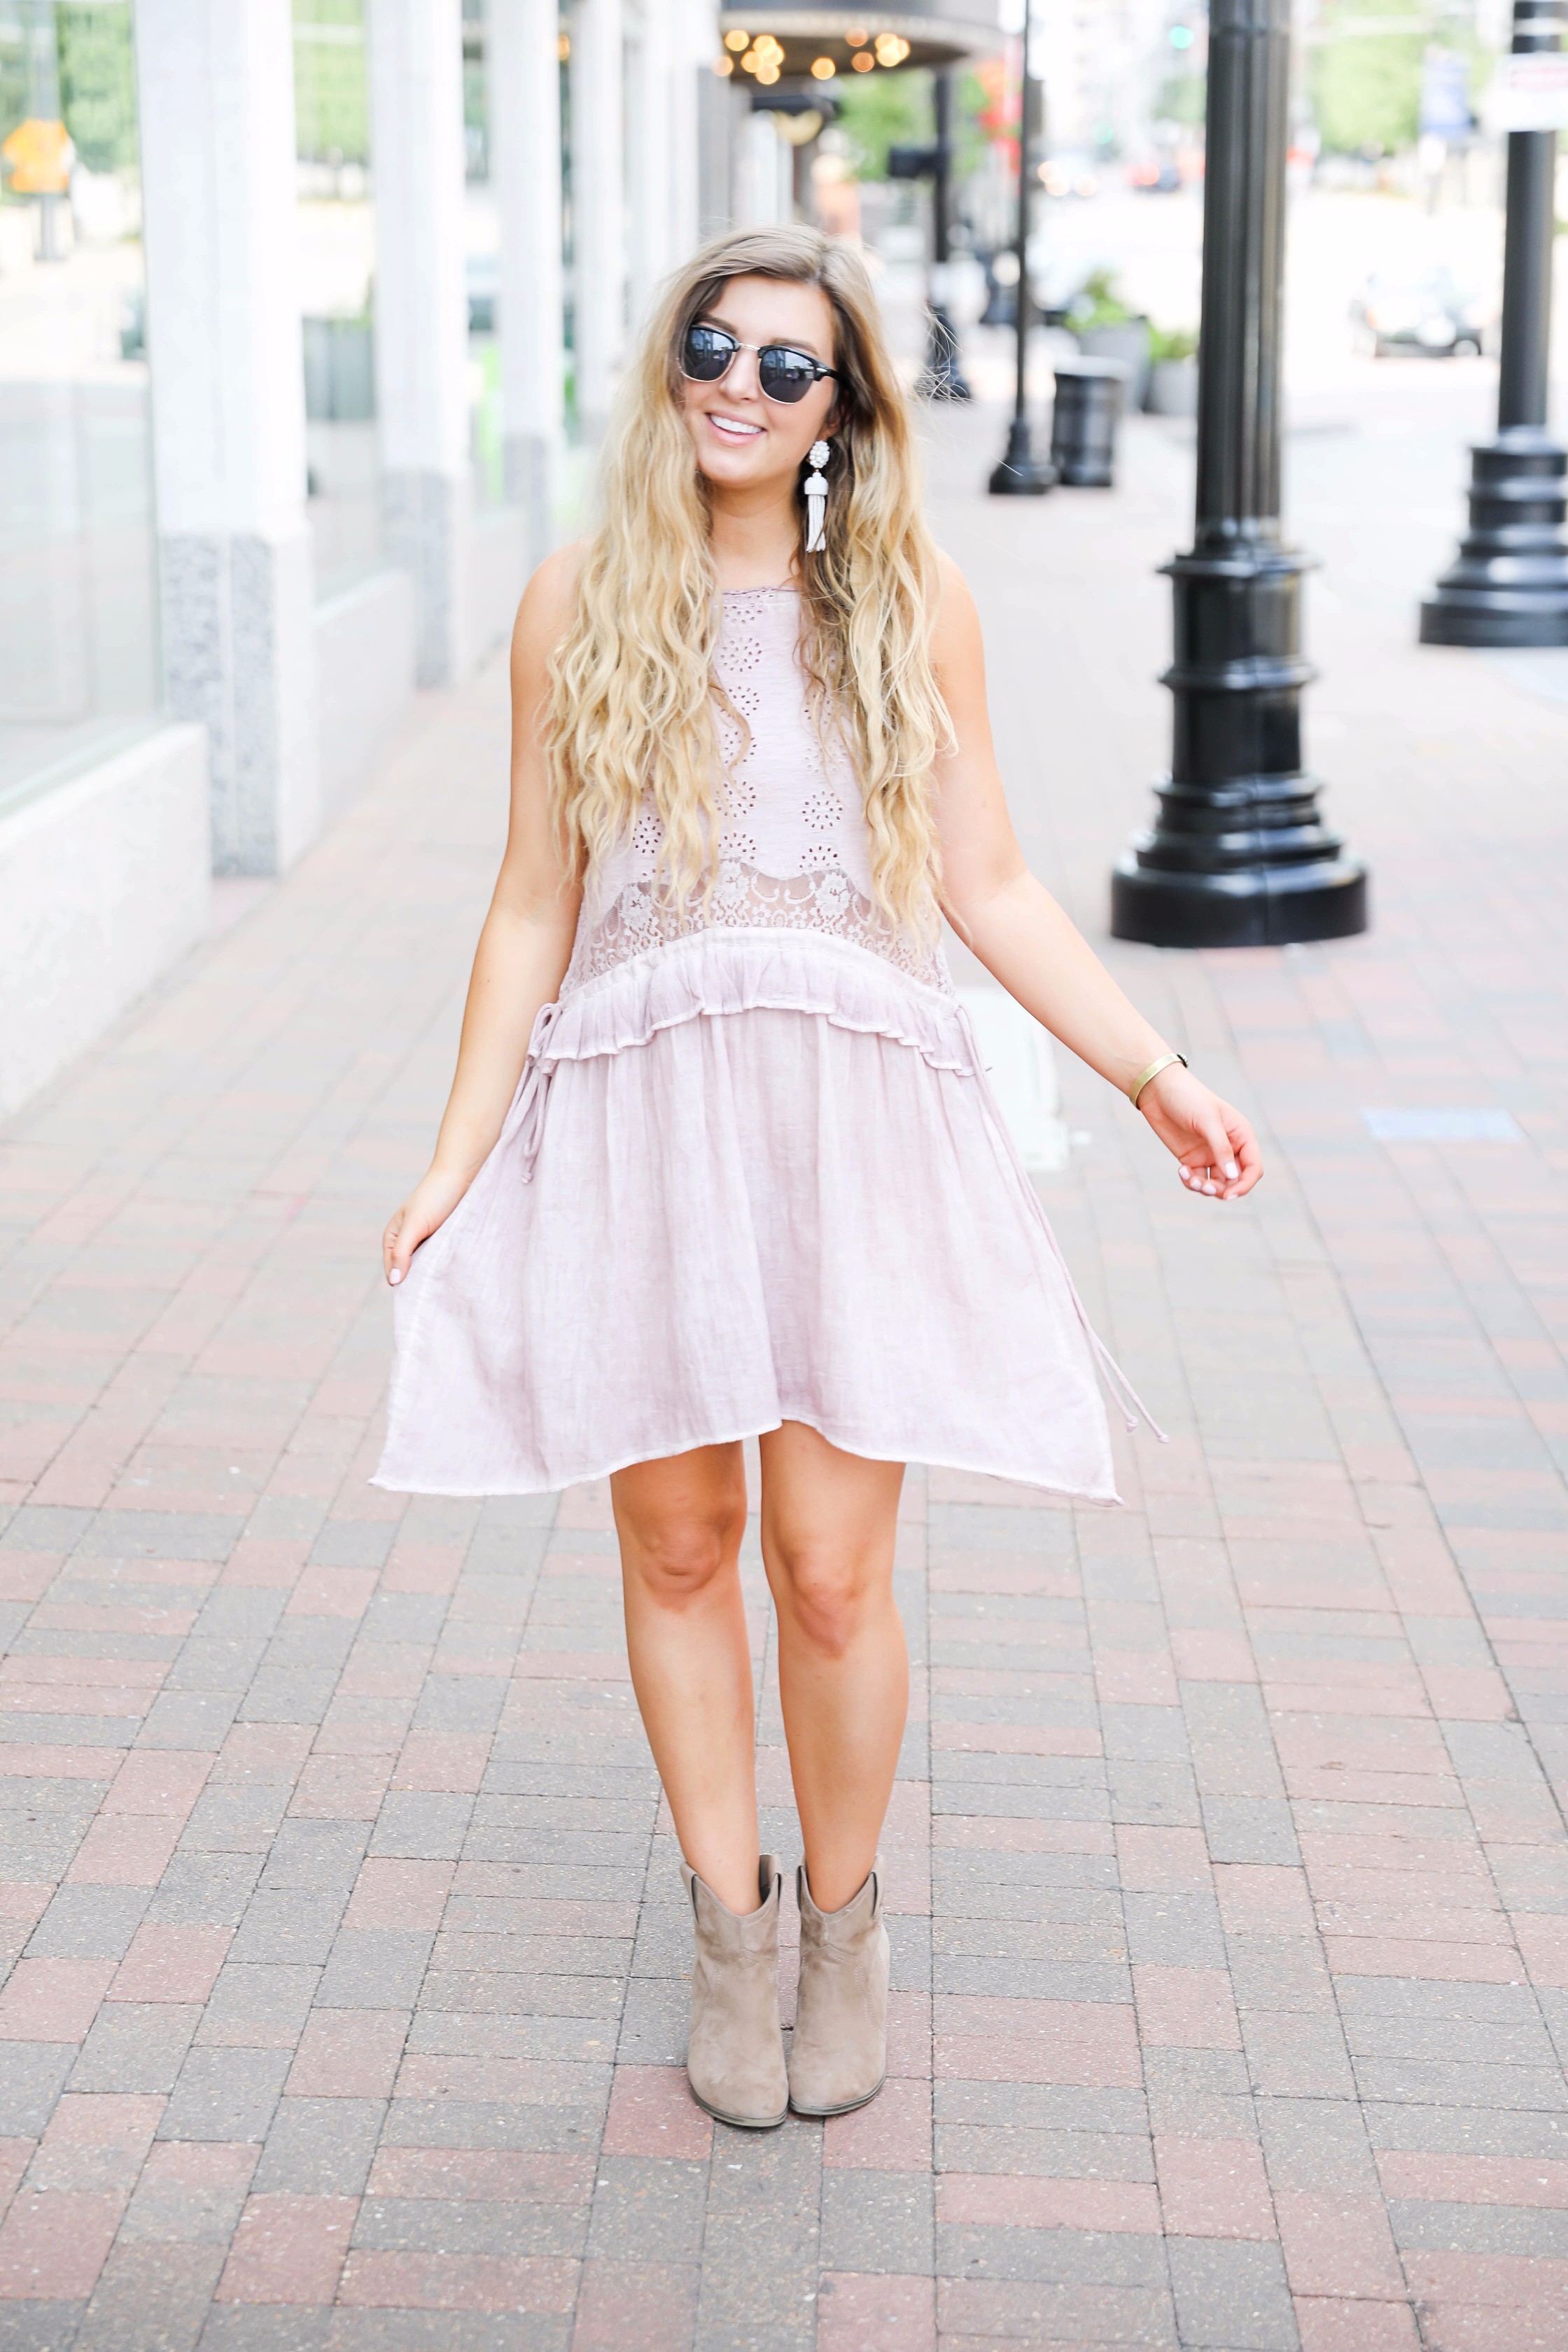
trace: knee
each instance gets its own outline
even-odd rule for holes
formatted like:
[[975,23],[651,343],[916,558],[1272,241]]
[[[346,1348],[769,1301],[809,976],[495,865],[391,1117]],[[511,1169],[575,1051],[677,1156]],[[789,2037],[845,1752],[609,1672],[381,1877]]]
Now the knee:
[[848,1649],[876,1603],[877,1581],[858,1560],[806,1552],[786,1556],[781,1563],[784,1597],[799,1635],[810,1647],[827,1657],[839,1657]]
[[743,1511],[666,1519],[637,1531],[634,1541],[626,1547],[626,1564],[649,1599],[658,1606],[678,1610],[700,1600],[732,1570],[743,1528]]

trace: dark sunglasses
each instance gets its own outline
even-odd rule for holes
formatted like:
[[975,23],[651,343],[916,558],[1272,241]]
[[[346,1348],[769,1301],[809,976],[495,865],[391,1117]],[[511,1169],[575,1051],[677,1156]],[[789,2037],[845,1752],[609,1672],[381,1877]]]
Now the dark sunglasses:
[[679,352],[681,373],[689,380],[709,384],[721,380],[741,351],[752,351],[757,357],[759,387],[764,396],[779,404],[791,404],[800,402],[817,382],[825,378],[837,379],[837,371],[822,364],[810,354],[784,345],[752,346],[713,325],[693,324],[687,329]]

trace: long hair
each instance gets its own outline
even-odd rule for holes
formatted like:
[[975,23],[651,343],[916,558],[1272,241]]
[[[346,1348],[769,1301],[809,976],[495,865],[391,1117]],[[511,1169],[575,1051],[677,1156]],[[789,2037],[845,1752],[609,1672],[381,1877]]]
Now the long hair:
[[819,728],[835,727],[845,740],[864,798],[876,907],[885,919],[925,930],[933,923],[938,866],[932,804],[932,761],[952,735],[927,645],[937,585],[936,551],[921,511],[919,467],[908,406],[882,334],[875,295],[858,251],[805,226],[778,226],[728,235],[709,244],[668,282],[618,399],[603,478],[603,519],[584,562],[573,622],[551,659],[543,720],[552,803],[569,857],[585,875],[634,827],[647,792],[663,822],[662,883],[682,904],[708,869],[722,812],[713,666],[721,605],[710,542],[710,499],[686,425],[678,353],[687,328],[712,308],[727,280],[748,274],[819,288],[832,307],[837,388],[824,548],[798,557],[807,696]]

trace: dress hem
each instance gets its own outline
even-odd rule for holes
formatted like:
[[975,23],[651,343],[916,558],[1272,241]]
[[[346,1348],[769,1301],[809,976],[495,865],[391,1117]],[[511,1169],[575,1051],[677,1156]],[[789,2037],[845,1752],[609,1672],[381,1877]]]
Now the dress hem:
[[641,1451],[595,1468],[575,1471],[559,1479],[528,1484],[468,1486],[406,1483],[377,1473],[367,1483],[384,1491],[463,1499],[484,1499],[563,1492],[571,1486],[593,1483],[645,1462],[667,1460],[704,1446],[742,1442],[777,1431],[788,1420],[801,1422],[839,1450],[870,1461],[906,1463],[1026,1486],[1087,1507],[1108,1509],[1126,1507],[1119,1492],[1102,1495],[1045,1479],[1033,1472],[983,1464],[911,1450],[905,1454],[868,1452],[864,1447],[846,1444],[817,1421],[802,1414],[792,1414],[718,1435],[690,1436],[653,1452]]

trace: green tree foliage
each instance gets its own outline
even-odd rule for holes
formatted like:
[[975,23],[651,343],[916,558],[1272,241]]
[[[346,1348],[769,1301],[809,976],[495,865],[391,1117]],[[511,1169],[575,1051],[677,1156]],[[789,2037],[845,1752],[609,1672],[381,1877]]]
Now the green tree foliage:
[[[1422,59],[1428,34],[1426,12],[1414,0],[1335,0],[1321,19],[1322,41],[1313,50],[1310,86],[1315,118],[1324,148],[1340,153],[1393,153],[1412,144],[1417,136]],[[1412,32],[1359,35],[1355,28],[1357,17],[1388,18],[1409,15]]]
[[127,0],[121,5],[58,5],[55,18],[62,116],[81,163],[90,171],[105,173],[133,166],[138,159],[137,130],[131,10]]
[[293,0],[297,152],[307,161],[364,163],[369,160],[368,101],[362,0]]
[[850,142],[850,159],[858,179],[879,182],[887,178],[887,156],[889,146],[929,144],[935,136],[930,72],[922,68],[904,71],[878,71],[862,76],[841,74],[833,87],[839,109],[837,121]]

